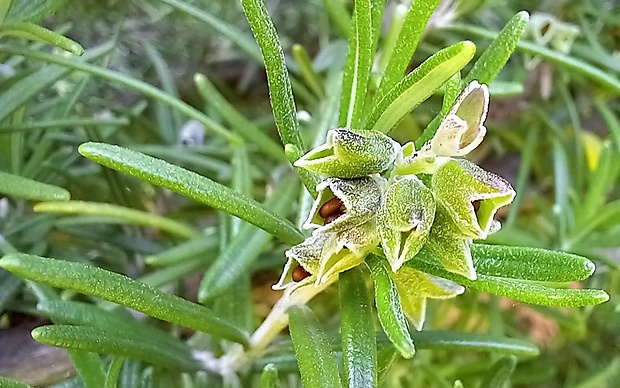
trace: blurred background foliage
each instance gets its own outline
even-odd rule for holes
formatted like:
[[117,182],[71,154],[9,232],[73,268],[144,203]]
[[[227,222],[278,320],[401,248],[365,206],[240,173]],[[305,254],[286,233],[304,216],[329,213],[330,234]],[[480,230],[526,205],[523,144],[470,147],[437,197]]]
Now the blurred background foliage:
[[[427,328],[483,332],[530,339],[542,349],[540,357],[519,361],[511,382],[514,387],[612,387],[620,376],[620,286],[618,276],[620,261],[620,210],[618,178],[620,166],[620,2],[611,0],[517,1],[462,0],[443,4],[412,61],[412,68],[433,53],[459,40],[470,39],[481,49],[490,41],[484,32],[495,33],[519,10],[525,9],[541,22],[529,24],[526,41],[566,51],[559,58],[542,58],[521,48],[515,52],[492,91],[487,140],[471,157],[486,168],[511,180],[519,195],[509,210],[500,215],[505,228],[489,240],[496,243],[545,247],[582,254],[597,263],[597,273],[586,282],[588,287],[606,289],[612,300],[600,306],[575,309],[528,306],[472,292],[450,301],[432,301]],[[134,89],[84,73],[68,71],[46,80],[26,105],[6,117],[0,130],[0,169],[69,189],[72,199],[111,203],[152,212],[208,229],[231,220],[202,205],[86,161],[75,152],[79,144],[92,140],[122,145],[178,164],[225,184],[232,185],[233,151],[224,140],[186,126],[186,117],[159,100],[150,99]],[[204,73],[237,111],[275,139],[276,134],[270,109],[264,71],[258,61],[210,25],[161,1],[132,0],[84,0],[67,2],[56,14],[45,19],[42,25],[64,33],[87,48],[100,47],[95,63],[154,85],[199,109],[224,126],[229,124],[221,111],[203,99],[195,85],[194,74]],[[111,216],[65,215],[32,212],[32,202],[0,198],[0,248],[6,253],[12,250],[93,263],[194,299],[200,275],[215,256],[218,246],[191,253],[184,263],[154,267],[144,260],[179,244],[183,239],[159,230],[132,225]],[[325,10],[326,1],[271,0],[266,2],[280,36],[290,66],[303,131],[314,132],[331,85],[324,82],[318,90],[306,81],[292,55],[293,44],[302,44],[312,59],[316,74],[323,80],[344,62],[346,47],[341,30]],[[411,361],[397,360],[384,381],[387,387],[449,386],[460,378],[466,387],[474,386],[496,357],[468,352],[421,350]],[[0,302],[0,345],[0,372],[47,383],[59,379],[51,368],[39,368],[34,377],[30,347],[18,356],[3,353],[29,333],[18,328],[40,324],[34,300],[20,283],[3,272]],[[251,275],[252,321],[259,323],[280,295],[270,289],[281,269],[285,247],[274,241],[265,245]],[[266,157],[255,146],[249,145],[250,193],[259,201],[283,172],[278,159]],[[1,51],[0,90],[8,91],[17,81],[40,70],[42,62]],[[249,39],[251,33],[237,1],[187,0],[192,5],[243,32]],[[441,96],[433,96],[400,125],[394,136],[401,141],[414,139],[441,108]],[[310,303],[328,330],[338,331],[336,290],[330,289]],[[556,26],[569,37],[565,45],[553,46],[541,36]],[[592,65],[616,82],[608,83],[587,69],[573,67],[570,61]],[[1,43],[42,50],[42,44],[6,39]],[[397,2],[390,2],[383,21],[386,32]],[[337,0],[344,9],[352,10],[352,1]],[[124,369],[145,367],[139,363],[128,363]],[[288,378],[292,387],[300,382],[294,377]]]

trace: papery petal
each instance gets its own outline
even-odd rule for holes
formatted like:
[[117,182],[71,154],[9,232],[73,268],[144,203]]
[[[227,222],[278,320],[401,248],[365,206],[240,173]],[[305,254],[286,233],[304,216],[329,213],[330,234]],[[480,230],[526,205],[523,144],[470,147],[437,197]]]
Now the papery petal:
[[488,87],[473,80],[459,96],[452,109],[446,116],[440,125],[435,135],[430,142],[430,153],[437,156],[463,156],[467,154],[477,147],[482,141],[486,133],[486,129],[483,124],[488,113],[489,97]]

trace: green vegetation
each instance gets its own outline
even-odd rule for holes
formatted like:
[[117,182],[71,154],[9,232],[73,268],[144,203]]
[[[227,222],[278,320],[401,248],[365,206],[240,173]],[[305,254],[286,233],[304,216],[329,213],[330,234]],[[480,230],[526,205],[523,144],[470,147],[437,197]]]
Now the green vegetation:
[[[131,1],[0,0],[0,335],[0,376],[0,386],[169,387],[338,387],[612,387],[620,375],[619,341],[620,153],[620,4],[593,0],[540,2],[460,0],[449,6],[437,0],[415,0],[411,6],[378,0],[290,2],[181,0]],[[16,361],[2,366],[3,354],[25,324],[36,342],[67,349],[75,374],[60,377],[35,364],[29,354],[13,356]]]

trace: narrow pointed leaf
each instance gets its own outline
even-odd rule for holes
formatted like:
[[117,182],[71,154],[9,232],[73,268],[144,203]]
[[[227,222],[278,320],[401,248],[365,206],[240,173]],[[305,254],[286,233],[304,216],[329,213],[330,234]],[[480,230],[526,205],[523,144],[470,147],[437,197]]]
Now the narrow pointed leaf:
[[[197,120],[204,125],[205,129],[225,139],[234,144],[238,144],[241,140],[237,135],[232,133],[197,109],[181,100],[145,82],[119,72],[111,70],[87,63],[83,61],[89,57],[88,51],[81,57],[81,61],[52,54],[15,47],[1,46],[0,51],[15,55],[22,55],[29,58],[59,65],[61,67],[56,66],[50,67],[49,70],[56,69],[60,69],[65,72],[58,73],[54,79],[46,82],[50,84],[56,79],[60,78],[68,71],[78,71],[95,76],[132,89],[163,103],[193,119]],[[32,90],[23,88],[19,90],[25,95],[30,95]],[[0,119],[5,109],[0,104]],[[41,86],[35,83],[31,88],[35,90]],[[26,98],[18,96],[21,100],[28,101],[33,97]],[[28,93],[24,93],[24,90],[28,90]]]
[[154,227],[172,234],[185,238],[195,238],[198,234],[197,230],[183,223],[161,216],[155,214],[111,204],[79,201],[69,201],[65,202],[46,202],[35,205],[33,209],[35,212],[46,213],[57,213],[86,215],[103,216],[112,218],[130,224]]
[[508,60],[510,56],[515,49],[529,19],[529,14],[525,11],[521,11],[514,16],[499,33],[474,64],[472,68],[462,82],[466,85],[475,80],[482,84],[490,85]]
[[407,322],[401,303],[397,288],[387,269],[381,262],[379,257],[371,256],[366,259],[371,270],[373,279],[375,284],[375,299],[379,320],[384,331],[390,340],[398,350],[403,357],[408,359],[413,357],[415,350],[413,342],[409,333]]
[[[253,262],[257,259],[266,244],[270,241],[271,237],[268,233],[251,225],[244,225],[232,241],[219,256],[207,272],[200,285],[197,298],[202,302],[213,299],[225,292],[227,288],[248,271]],[[264,207],[275,213],[284,214],[289,211],[298,193],[298,186],[291,178],[281,181]]]
[[319,323],[318,319],[310,309],[304,305],[296,305],[288,309],[290,331],[303,383],[307,387],[315,387],[336,388],[342,386],[335,357],[327,338]]
[[439,0],[417,0],[412,2],[404,20],[397,39],[383,75],[380,86],[377,92],[378,99],[380,98],[404,77],[406,70],[410,63],[426,25],[431,16],[439,4]]
[[461,70],[471,59],[475,52],[475,45],[467,40],[444,49],[433,55],[399,82],[382,97],[374,106],[364,127],[388,133],[410,112],[418,105],[429,97],[457,72]]
[[103,328],[83,326],[59,325],[50,325],[36,328],[32,331],[32,336],[37,341],[49,345],[72,349],[82,350],[96,353],[112,355],[145,361],[161,367],[189,371],[195,371],[201,369],[200,363],[192,357],[190,353],[183,355],[170,351],[156,343],[145,341],[139,337],[130,337],[125,335],[124,331],[113,328]]
[[534,281],[557,282],[581,281],[593,274],[595,268],[594,263],[583,257],[565,252],[553,251],[539,248],[478,244],[472,244],[471,249],[472,256],[477,273],[493,276]]
[[0,316],[4,313],[6,305],[12,301],[22,287],[22,280],[4,269],[0,269],[0,290],[3,290],[0,293]]
[[82,55],[84,52],[84,48],[78,43],[66,37],[48,29],[32,23],[22,22],[3,23],[0,27],[0,38],[6,35],[21,37],[33,40],[41,41],[61,48],[64,50],[76,55]]
[[110,364],[106,375],[104,388],[116,388],[121,370],[125,361],[125,357],[115,357]]
[[215,254],[213,251],[217,249],[219,241],[219,237],[216,233],[203,235],[179,244],[169,249],[147,257],[145,259],[146,264],[153,266],[166,266],[185,262],[199,256],[204,256],[208,254]]
[[8,173],[0,171],[0,193],[7,196],[36,201],[66,201],[70,199],[70,193],[66,189]]
[[359,123],[363,113],[371,67],[373,60],[373,40],[372,31],[371,0],[360,0],[355,2],[352,23],[352,30],[349,41],[349,45],[343,78],[343,86],[340,107],[340,117],[339,122],[340,126],[353,129],[359,129]]
[[79,148],[79,152],[86,157],[102,165],[165,188],[243,219],[265,230],[272,235],[289,244],[295,244],[303,241],[303,235],[294,226],[291,222],[267,210],[259,203],[236,192],[229,188],[207,178],[182,168],[143,154],[116,146],[98,143],[84,143]]
[[483,381],[480,386],[480,388],[487,388],[504,387],[510,380],[511,376],[514,372],[517,362],[517,357],[513,355],[509,355],[500,359],[493,364],[491,368],[487,373]]
[[258,62],[262,64],[262,57],[259,48],[253,40],[230,24],[205,11],[185,2],[177,0],[160,0],[163,2],[205,23],[222,35],[229,41],[237,45],[249,56]]
[[67,0],[15,0],[11,8],[7,17],[7,21],[20,21],[37,22],[41,20],[45,17],[52,14],[67,2]]
[[276,367],[272,364],[267,364],[264,368],[260,378],[260,383],[259,388],[276,388],[281,387],[278,378],[278,371]]
[[[520,358],[529,358],[538,356],[540,352],[538,348],[530,342],[523,340],[486,334],[450,331],[440,331],[426,330],[412,332],[411,335],[416,344],[417,349],[441,350],[452,352],[461,352],[465,351],[515,355]],[[259,372],[269,363],[273,363],[281,373],[292,373],[299,370],[293,353],[285,353],[275,356],[265,356],[256,361],[252,366],[252,371]],[[377,344],[380,351],[388,347],[392,347],[392,343],[385,333],[377,332]],[[332,350],[339,352],[340,344],[334,336],[331,338]]]
[[282,48],[274,26],[268,14],[263,0],[242,0],[243,8],[255,38],[260,48],[265,64],[274,119],[283,144],[292,144],[300,150],[304,149],[296,114],[296,108],[289,77]]
[[193,77],[198,90],[204,100],[210,105],[247,141],[256,144],[263,153],[272,157],[277,160],[286,160],[283,146],[277,143],[264,132],[237,110],[233,105],[228,102],[206,76],[201,74],[197,74]]
[[37,310],[42,314],[51,318],[55,323],[108,328],[122,329],[126,334],[126,336],[135,336],[155,343],[159,342],[164,347],[172,352],[183,353],[187,353],[191,350],[185,343],[171,336],[167,333],[155,328],[131,319],[126,316],[112,312],[106,311],[94,305],[80,302],[58,300],[54,301],[50,300],[48,301],[42,301],[37,304]]
[[[2,93],[0,97],[0,120],[1,122],[17,109],[30,101],[33,101],[34,97],[47,88],[59,79],[69,73],[71,69],[59,66],[46,66],[17,81]],[[105,44],[89,50],[77,61],[73,58],[65,60],[75,63],[87,60],[91,60],[106,54],[113,46],[109,44]],[[0,51],[9,50],[9,47],[2,47]]]
[[341,313],[341,326],[343,358],[347,387],[373,387],[377,385],[377,349],[371,300],[362,271],[359,267],[340,274],[339,282]]
[[67,289],[97,297],[132,308],[153,317],[197,330],[216,334],[222,337],[243,344],[247,343],[247,336],[240,330],[219,319],[209,310],[197,304],[138,282],[120,274],[114,273],[95,267],[80,263],[46,258],[32,255],[20,254],[9,254],[0,259],[0,266],[21,277],[60,288]]
[[600,304],[609,300],[609,295],[602,290],[590,289],[579,289],[551,288],[536,282],[485,275],[479,272],[476,280],[471,280],[461,275],[449,272],[433,262],[433,258],[422,252],[414,259],[409,261],[405,264],[421,271],[453,281],[466,287],[527,303],[546,306],[571,307],[577,307]]

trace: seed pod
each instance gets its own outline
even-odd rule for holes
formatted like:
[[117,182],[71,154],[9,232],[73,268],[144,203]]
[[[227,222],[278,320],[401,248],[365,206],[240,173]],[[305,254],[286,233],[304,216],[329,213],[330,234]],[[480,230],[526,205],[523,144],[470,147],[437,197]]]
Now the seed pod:
[[382,189],[386,181],[382,178],[362,177],[364,178],[349,179],[329,178],[317,185],[318,196],[307,220],[304,225],[305,228],[318,228],[317,231],[326,232],[335,232],[339,233],[365,223],[374,218],[381,202]]
[[310,151],[295,162],[294,165],[317,173],[339,178],[357,178],[385,171],[391,167],[395,160],[400,146],[388,136],[380,132],[372,130],[352,130],[344,128],[331,129],[327,135],[326,143]]

